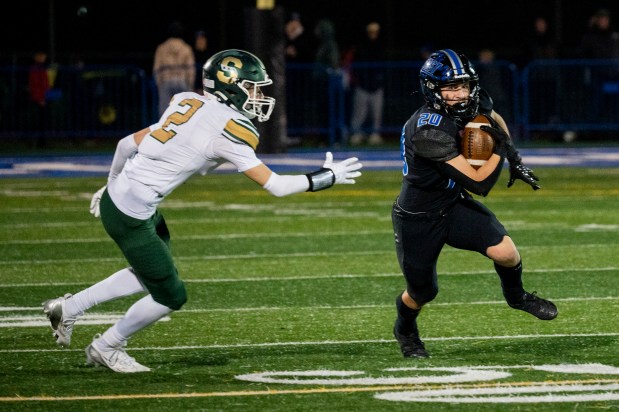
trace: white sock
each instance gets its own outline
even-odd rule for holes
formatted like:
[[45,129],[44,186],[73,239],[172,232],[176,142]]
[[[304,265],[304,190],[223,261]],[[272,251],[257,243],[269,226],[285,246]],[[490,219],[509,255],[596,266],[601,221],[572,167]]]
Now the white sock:
[[174,311],[166,306],[165,306],[154,301],[151,295],[147,295],[132,305],[123,318],[118,321],[110,328],[102,334],[101,338],[106,345],[112,347],[121,345],[137,332],[156,322],[158,320]]
[[88,309],[98,304],[118,298],[145,291],[144,287],[130,268],[126,268],[117,272],[92,286],[77,293],[65,301],[64,311],[67,317],[80,316]]

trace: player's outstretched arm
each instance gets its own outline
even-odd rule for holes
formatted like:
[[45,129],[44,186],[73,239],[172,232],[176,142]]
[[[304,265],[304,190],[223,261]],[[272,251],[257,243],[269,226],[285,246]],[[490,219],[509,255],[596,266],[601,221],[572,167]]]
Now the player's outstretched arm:
[[332,153],[327,151],[325,163],[322,168],[314,172],[303,175],[279,175],[269,169],[266,165],[262,164],[244,172],[245,175],[259,184],[265,189],[275,196],[280,197],[302,192],[309,191],[313,192],[326,189],[336,184],[354,184],[357,177],[362,176],[360,171],[362,165],[355,156],[339,162],[334,162]]

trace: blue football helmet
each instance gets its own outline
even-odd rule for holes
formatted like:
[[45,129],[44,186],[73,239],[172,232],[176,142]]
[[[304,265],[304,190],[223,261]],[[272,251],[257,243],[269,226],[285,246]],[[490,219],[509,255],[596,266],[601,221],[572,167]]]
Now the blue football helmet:
[[[420,78],[421,90],[425,100],[429,106],[454,118],[461,123],[466,123],[478,113],[479,105],[479,77],[470,61],[464,54],[458,53],[450,49],[435,51],[425,62],[420,71]],[[469,99],[450,106],[441,96],[440,88],[448,85],[468,82],[470,90]]]

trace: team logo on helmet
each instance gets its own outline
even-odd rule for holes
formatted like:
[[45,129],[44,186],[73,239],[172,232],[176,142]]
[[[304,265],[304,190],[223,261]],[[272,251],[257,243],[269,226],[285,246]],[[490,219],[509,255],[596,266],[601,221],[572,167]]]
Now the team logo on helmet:
[[242,67],[243,65],[240,59],[233,57],[227,57],[222,60],[219,66],[220,70],[217,72],[217,76],[218,80],[224,83],[231,84],[237,80],[239,76],[237,69]]

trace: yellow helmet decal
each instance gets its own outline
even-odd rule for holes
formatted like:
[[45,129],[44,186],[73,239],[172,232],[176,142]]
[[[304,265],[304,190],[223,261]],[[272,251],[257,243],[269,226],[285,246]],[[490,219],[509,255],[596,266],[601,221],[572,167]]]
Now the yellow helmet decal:
[[218,80],[224,83],[233,83],[238,77],[238,73],[236,69],[243,66],[241,60],[235,57],[226,57],[221,61],[220,65],[220,70],[217,71],[217,76]]

